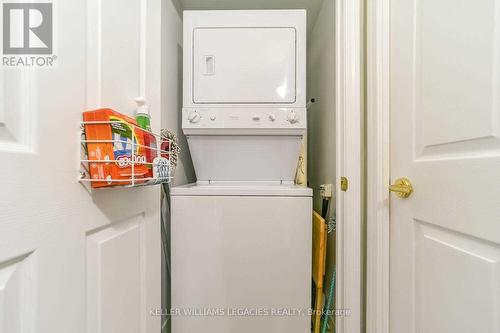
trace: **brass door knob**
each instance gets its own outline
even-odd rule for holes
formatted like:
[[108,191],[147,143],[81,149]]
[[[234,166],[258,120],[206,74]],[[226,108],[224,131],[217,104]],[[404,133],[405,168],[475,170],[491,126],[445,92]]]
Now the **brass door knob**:
[[413,187],[409,179],[407,178],[400,178],[396,180],[394,184],[389,186],[389,190],[396,193],[399,197],[404,198],[408,198],[413,192]]

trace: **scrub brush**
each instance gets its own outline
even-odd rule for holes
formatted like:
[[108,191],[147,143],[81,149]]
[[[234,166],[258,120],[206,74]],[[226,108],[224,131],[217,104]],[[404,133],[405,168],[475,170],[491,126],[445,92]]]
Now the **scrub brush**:
[[[162,153],[162,157],[166,157],[170,160],[171,166],[171,175],[174,175],[178,160],[179,155],[181,150],[178,143],[178,139],[176,134],[169,129],[161,129],[161,150],[169,152],[169,154],[162,152]],[[167,156],[163,156],[164,155],[169,155]]]

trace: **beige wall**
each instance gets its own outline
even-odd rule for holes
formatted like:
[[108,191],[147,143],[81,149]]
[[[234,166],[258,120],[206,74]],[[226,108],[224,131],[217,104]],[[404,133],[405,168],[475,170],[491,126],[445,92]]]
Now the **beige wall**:
[[311,106],[308,113],[308,158],[309,184],[314,190],[315,197],[314,208],[319,211],[321,203],[318,188],[320,184],[329,183],[334,183],[335,178],[335,85],[334,68],[335,64],[334,35],[334,11],[333,0],[324,0],[320,13],[309,38],[308,47],[308,70],[307,74],[308,98],[316,98],[316,102]]
[[[336,180],[335,159],[336,150],[335,143],[335,77],[334,0],[324,0],[318,17],[308,41],[308,96],[317,100],[308,111],[308,171],[309,185],[314,191],[314,209],[320,213],[321,205],[321,199],[319,195],[319,185],[328,183],[335,184]],[[330,283],[335,256],[333,235],[329,234],[327,256],[327,269],[325,294],[327,294]],[[330,205],[330,216],[333,216],[334,204]],[[335,192],[333,200],[335,200]]]
[[[180,185],[196,181],[194,170],[185,137],[182,133],[181,118],[182,98],[182,13],[178,0],[164,0],[162,4],[162,58],[161,69],[162,111],[161,127],[173,130],[178,136],[180,141],[181,151],[174,179],[173,185]],[[170,308],[169,296],[170,292],[170,276],[166,269],[166,264],[162,256],[162,308]],[[169,234],[169,212],[163,204],[162,214],[165,218],[164,223]],[[165,322],[166,318],[162,317],[162,322],[164,325],[162,332],[170,332],[170,322]]]
[[180,143],[181,151],[179,160],[173,183],[174,186],[186,184],[196,181],[195,174],[185,136],[182,133],[181,117],[182,103],[182,45],[183,41],[182,26],[182,12],[176,0],[168,0],[163,2],[162,42],[162,104],[163,108],[162,113],[162,128],[166,128],[170,129],[177,134]]

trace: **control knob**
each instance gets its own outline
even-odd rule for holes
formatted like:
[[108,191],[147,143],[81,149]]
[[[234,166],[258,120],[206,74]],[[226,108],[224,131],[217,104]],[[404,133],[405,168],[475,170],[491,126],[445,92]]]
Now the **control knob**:
[[197,123],[201,118],[200,114],[196,111],[192,111],[188,116],[188,119],[190,123]]
[[294,124],[298,122],[299,120],[299,115],[294,111],[290,111],[288,115],[287,120],[290,124]]

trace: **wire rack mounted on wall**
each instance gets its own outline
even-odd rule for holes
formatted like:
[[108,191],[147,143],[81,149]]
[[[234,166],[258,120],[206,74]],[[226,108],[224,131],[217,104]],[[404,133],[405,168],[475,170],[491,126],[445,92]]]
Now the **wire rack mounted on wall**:
[[154,185],[171,182],[173,177],[172,148],[172,143],[170,139],[145,129],[125,120],[112,120],[108,121],[82,121],[80,143],[81,147],[80,162],[80,175],[79,182],[93,189],[116,187],[132,187]]

